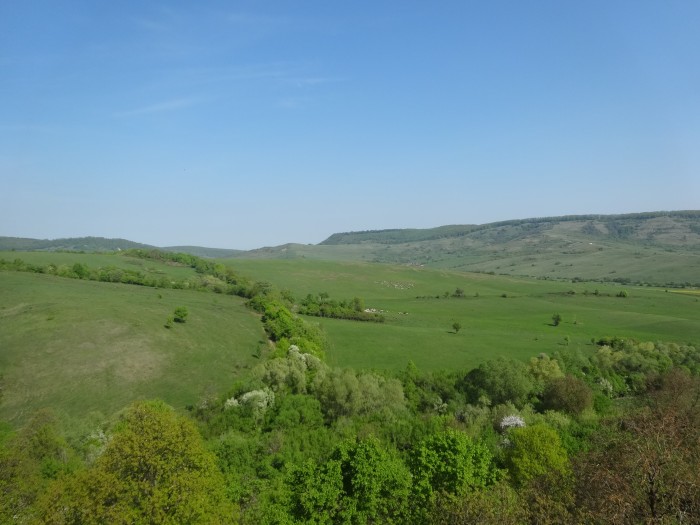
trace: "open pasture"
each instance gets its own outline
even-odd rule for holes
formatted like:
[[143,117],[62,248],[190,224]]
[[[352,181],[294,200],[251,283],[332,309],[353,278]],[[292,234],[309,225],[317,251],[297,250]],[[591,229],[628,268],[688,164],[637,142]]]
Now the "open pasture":
[[[387,319],[382,324],[308,317],[309,322],[321,324],[332,345],[326,356],[331,365],[361,368],[403,369],[410,359],[424,370],[472,368],[487,359],[503,355],[526,360],[538,353],[575,350],[595,351],[591,340],[606,336],[697,344],[700,331],[700,302],[696,294],[681,294],[654,288],[595,283],[573,283],[465,273],[412,266],[309,260],[235,260],[225,260],[242,274],[292,292],[298,301],[308,294],[328,293],[331,299],[343,300],[361,297],[367,307],[380,311]],[[213,392],[222,392],[244,369],[254,365],[266,339],[258,317],[247,309],[242,298],[187,290],[163,289],[62,278],[51,275],[0,271],[0,368],[4,391],[0,418],[20,425],[33,411],[46,406],[68,418],[83,418],[94,411],[107,416],[137,398],[158,397],[181,408]],[[82,263],[90,267],[130,265],[130,258],[119,255],[27,252],[10,252],[35,265]],[[193,273],[192,269],[133,259],[153,271]],[[190,310],[186,323],[164,328],[167,320],[179,305]],[[553,327],[552,314],[561,314],[562,324]],[[459,288],[463,297],[453,297]],[[625,289],[628,297],[617,297]]]
[[[444,271],[426,268],[362,263],[301,260],[266,260],[250,261],[241,259],[228,262],[243,274],[290,290],[298,300],[309,294],[328,293],[332,299],[351,299],[355,296],[363,297],[366,307],[383,311],[387,322],[380,324],[309,317],[308,321],[320,323],[331,340],[332,348],[327,357],[330,364],[360,368],[400,369],[411,359],[422,369],[471,368],[486,359],[504,355],[526,360],[539,353],[571,350],[594,351],[591,339],[609,336],[654,341],[658,340],[698,344],[700,331],[700,303],[695,296],[670,293],[662,289],[595,283],[573,283]],[[562,316],[561,324],[555,327],[552,322],[554,312]],[[465,293],[463,298],[452,297],[457,287]],[[456,334],[452,326],[456,322],[462,326]],[[622,290],[629,292],[627,297],[616,296]]]
[[43,267],[50,265],[57,267],[63,266],[70,267],[76,263],[84,264],[91,270],[102,268],[112,267],[140,272],[149,277],[169,277],[173,279],[180,280],[195,276],[196,272],[190,267],[174,264],[168,264],[158,261],[142,259],[119,254],[35,251],[31,252],[9,251],[0,251],[0,258],[9,261],[20,259],[26,263]]
[[[0,408],[0,418],[19,425],[35,410],[47,407],[64,417],[83,419],[93,411],[108,416],[136,399],[157,397],[178,408],[197,403],[204,395],[225,391],[242,369],[257,363],[255,355],[265,337],[258,317],[250,312],[240,298],[185,290],[156,289],[137,286],[68,279],[43,274],[0,272],[0,373],[3,377],[4,395]],[[184,306],[190,311],[185,324],[176,323],[168,330],[164,325],[177,306]]]

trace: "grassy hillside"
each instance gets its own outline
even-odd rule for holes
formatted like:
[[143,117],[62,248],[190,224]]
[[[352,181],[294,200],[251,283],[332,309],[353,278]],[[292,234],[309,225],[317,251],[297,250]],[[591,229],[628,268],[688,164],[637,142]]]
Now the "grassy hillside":
[[[683,295],[646,287],[625,287],[615,284],[569,283],[380,264],[302,260],[268,261],[230,261],[240,272],[290,290],[298,298],[324,292],[337,299],[364,298],[366,307],[383,311],[387,320],[384,324],[363,323],[341,320],[309,318],[311,322],[319,322],[331,339],[333,349],[328,355],[329,362],[336,365],[363,368],[401,369],[411,359],[422,369],[470,368],[489,358],[504,355],[526,359],[539,353],[572,350],[593,351],[592,339],[608,335],[654,341],[659,340],[697,343],[700,332],[700,303],[696,295]],[[564,320],[560,326],[551,326],[553,313],[560,313]],[[464,298],[450,297],[458,287],[464,291]],[[459,322],[463,328],[456,334],[451,327],[454,322]],[[629,292],[627,297],[616,297],[621,290]]]
[[112,267],[127,270],[137,271],[149,277],[167,277],[177,280],[191,278],[197,274],[192,268],[180,265],[163,263],[158,261],[146,260],[121,254],[62,252],[30,251],[0,251],[0,258],[9,261],[20,259],[25,262],[37,266],[42,266],[52,265],[57,268],[61,266],[71,267],[75,263],[83,264],[92,269]]
[[496,274],[566,280],[570,279],[647,283],[663,286],[700,285],[700,212],[690,211],[609,216],[578,216],[510,221],[477,226],[448,226],[425,230],[390,230],[334,234],[318,246],[293,245],[257,250],[241,255],[247,258],[260,258],[370,261],[478,272],[492,272]]
[[[83,419],[94,410],[107,416],[135,399],[158,397],[177,407],[197,402],[208,393],[225,391],[241,369],[258,362],[255,356],[264,337],[259,319],[248,310],[240,298],[183,290],[159,290],[144,287],[70,279],[31,273],[0,272],[0,372],[3,376],[4,396],[0,409],[0,418],[19,425],[35,410],[47,406],[65,417]],[[186,322],[167,329],[163,325],[177,306],[184,306],[190,311]]]
[[[673,287],[700,286],[700,211],[676,211],[615,215],[584,215],[514,220],[482,225],[451,225],[428,229],[399,229],[341,233],[334,234],[318,245],[289,244],[246,251],[186,246],[169,247],[164,250],[183,252],[209,258],[280,259],[311,259],[315,260],[380,262],[558,280],[582,280],[611,281]],[[69,239],[43,240],[0,237],[0,250],[20,250],[105,252],[132,247],[154,248],[122,239],[88,237]]]
[[[618,215],[587,215],[535,218],[505,221],[481,225],[454,225],[428,229],[401,229],[340,233],[334,234],[320,244],[326,245],[349,244],[357,244],[368,242],[383,244],[397,244],[471,236],[483,239],[488,238],[493,242],[501,242],[505,239],[510,239],[544,231],[554,226],[569,223],[575,224],[569,231],[581,230],[586,235],[619,239],[625,239],[658,244],[685,245],[689,242],[700,240],[698,225],[700,221],[700,211],[678,211],[676,212],[654,212]],[[695,238],[688,239],[689,234]]]
[[[411,359],[423,370],[470,368],[499,354],[524,359],[539,353],[576,350],[593,351],[591,339],[606,336],[697,344],[700,331],[700,297],[689,288],[682,294],[652,286],[634,286],[627,282],[692,284],[700,281],[699,212],[608,217],[573,217],[519,221],[482,226],[453,226],[430,230],[398,230],[341,235],[333,242],[315,246],[294,244],[248,252],[245,258],[220,259],[244,276],[290,290],[298,302],[309,294],[328,293],[332,299],[347,300],[357,296],[387,319],[381,324],[308,317],[325,329],[333,348],[327,353],[329,364],[362,368],[400,369]],[[209,390],[224,390],[239,370],[252,364],[265,336],[258,318],[247,310],[240,299],[226,295],[61,278],[54,275],[1,271],[0,276],[0,372],[4,377],[4,395],[0,416],[16,423],[41,406],[50,406],[72,418],[96,410],[109,414],[137,397],[160,397],[177,406],[195,402]],[[202,283],[208,279],[187,266],[113,253],[84,253],[44,251],[4,251],[0,258],[9,261],[19,259],[32,266],[71,269],[76,262],[91,269],[114,268],[136,271],[163,287],[172,282]],[[178,305],[190,310],[189,322],[167,330],[163,325]],[[564,318],[560,326],[551,326],[554,312]],[[451,297],[460,288],[464,297]],[[617,297],[624,288],[628,297]],[[456,334],[452,324],[463,327]]]

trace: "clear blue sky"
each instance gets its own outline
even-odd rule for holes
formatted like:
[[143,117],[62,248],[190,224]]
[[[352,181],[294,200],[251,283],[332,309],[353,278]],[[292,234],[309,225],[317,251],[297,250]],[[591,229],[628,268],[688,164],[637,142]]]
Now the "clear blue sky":
[[0,9],[0,235],[46,238],[89,235],[124,238],[162,246],[184,244],[246,249],[289,242],[316,243],[338,231],[485,223],[499,220],[581,213],[617,213],[700,208],[700,3],[696,1],[380,1],[250,1],[192,2],[1,0]]

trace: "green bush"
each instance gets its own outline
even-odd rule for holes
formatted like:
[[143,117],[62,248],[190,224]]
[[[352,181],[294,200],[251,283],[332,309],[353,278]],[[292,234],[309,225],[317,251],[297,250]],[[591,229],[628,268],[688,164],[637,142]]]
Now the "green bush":
[[186,307],[182,306],[175,308],[173,319],[173,320],[178,323],[185,323],[188,315],[188,311]]

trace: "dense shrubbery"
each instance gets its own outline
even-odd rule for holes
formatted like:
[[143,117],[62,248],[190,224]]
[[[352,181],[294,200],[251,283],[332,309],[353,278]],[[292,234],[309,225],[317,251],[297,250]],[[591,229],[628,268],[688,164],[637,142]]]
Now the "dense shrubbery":
[[134,404],[124,415],[103,452],[93,465],[72,475],[57,478],[40,497],[37,507],[37,515],[42,523],[222,523],[235,519],[235,506],[226,497],[223,479],[216,466],[216,457],[206,450],[200,436],[191,421],[176,416],[170,408],[159,402]]
[[199,258],[191,255],[163,252],[156,250],[147,251],[141,250],[126,250],[122,255],[158,261],[165,263],[192,267],[200,275],[195,278],[177,280],[167,276],[152,276],[140,271],[111,266],[90,268],[84,263],[75,263],[71,266],[48,264],[43,266],[30,264],[18,258],[11,261],[0,259],[0,270],[8,270],[48,274],[66,278],[81,279],[162,288],[204,290],[251,298],[257,291],[255,287],[257,283],[253,283],[237,274],[234,270],[221,264]]
[[[104,521],[275,523],[580,523],[691,522],[700,510],[700,474],[695,467],[700,459],[700,353],[694,347],[627,341],[604,345],[590,358],[572,351],[534,357],[528,364],[500,359],[487,362],[472,372],[422,372],[411,364],[398,376],[333,368],[300,347],[289,345],[284,356],[264,361],[222,397],[207,399],[190,412],[205,442],[189,422],[158,403],[135,404],[113,428],[68,443],[45,414],[3,445],[0,461],[1,520],[20,519],[62,523]],[[280,298],[256,302],[284,328],[288,310]]]
[[365,309],[364,301],[360,298],[356,297],[349,301],[345,300],[341,301],[331,300],[327,293],[321,293],[316,296],[309,294],[300,302],[298,311],[301,314],[320,317],[324,317],[362,321],[381,322],[385,321],[384,316],[377,312],[371,309]]

